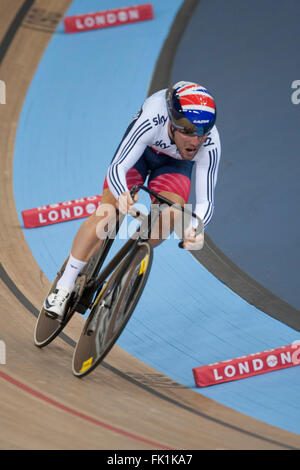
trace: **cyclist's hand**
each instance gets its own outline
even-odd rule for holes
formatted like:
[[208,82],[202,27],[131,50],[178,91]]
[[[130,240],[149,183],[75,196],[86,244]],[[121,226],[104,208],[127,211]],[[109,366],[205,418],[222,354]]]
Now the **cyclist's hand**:
[[133,200],[132,198],[129,191],[123,193],[119,196],[118,203],[118,207],[121,213],[124,214],[128,213],[138,198],[138,194],[135,195]]
[[187,228],[185,232],[185,237],[183,241],[183,247],[188,250],[192,251],[193,250],[200,250],[203,248],[204,244],[204,232],[199,233],[201,234],[196,235],[196,231],[192,226],[188,228]]

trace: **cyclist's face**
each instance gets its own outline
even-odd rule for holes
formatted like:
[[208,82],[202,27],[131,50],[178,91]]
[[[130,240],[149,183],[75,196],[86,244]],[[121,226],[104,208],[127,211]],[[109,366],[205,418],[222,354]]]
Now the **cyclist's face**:
[[208,135],[199,136],[192,134],[188,134],[176,129],[174,133],[174,141],[182,158],[186,160],[191,160],[193,159],[203,143],[204,143]]

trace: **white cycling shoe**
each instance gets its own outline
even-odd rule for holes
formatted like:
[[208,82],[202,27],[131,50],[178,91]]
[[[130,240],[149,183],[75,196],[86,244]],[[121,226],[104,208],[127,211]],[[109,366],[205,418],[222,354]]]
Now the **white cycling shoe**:
[[63,319],[71,293],[67,288],[61,287],[56,289],[45,299],[43,307],[46,311],[47,315],[48,316],[55,319]]

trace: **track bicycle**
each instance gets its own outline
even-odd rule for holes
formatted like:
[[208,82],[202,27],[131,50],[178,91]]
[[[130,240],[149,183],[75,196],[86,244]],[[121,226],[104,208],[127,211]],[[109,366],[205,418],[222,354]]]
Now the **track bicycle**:
[[[195,217],[198,221],[197,234],[203,230],[203,224],[201,220],[196,214],[158,194],[145,186],[139,185],[132,188],[131,193],[132,199],[138,190],[142,190],[151,195],[158,204],[154,206],[156,210],[146,215],[133,208],[129,214],[140,221],[140,225],[136,231],[113,257],[104,268],[103,266],[125,216],[117,213],[116,224],[107,235],[98,252],[92,257],[78,277],[72,293],[64,316],[62,320],[50,318],[42,306],[35,328],[34,337],[35,345],[41,348],[52,342],[66,326],[76,311],[83,315],[90,310],[73,354],[72,371],[75,376],[82,377],[88,374],[97,367],[114,345],[128,322],[142,294],[150,272],[153,258],[153,248],[149,241],[154,225],[167,205],[191,217]],[[64,271],[68,258],[67,258],[58,273],[50,289],[48,296],[55,289],[58,280]],[[182,241],[178,244],[182,248]]]

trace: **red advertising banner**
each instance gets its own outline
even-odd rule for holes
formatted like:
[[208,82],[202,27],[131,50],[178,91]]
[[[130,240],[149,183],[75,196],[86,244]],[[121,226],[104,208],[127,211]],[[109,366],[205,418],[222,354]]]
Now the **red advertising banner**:
[[59,203],[39,207],[22,211],[22,216],[25,229],[26,228],[30,228],[39,227],[80,218],[87,217],[97,210],[97,208],[101,199],[101,195],[97,195]]
[[139,22],[154,19],[154,13],[152,4],[143,4],[137,6],[120,8],[116,9],[93,13],[64,17],[64,27],[66,33],[71,33],[94,30],[113,26],[117,26]]
[[198,387],[204,387],[217,384],[241,379],[273,371],[300,365],[300,341],[296,341],[291,345],[285,346],[278,348],[233,359],[213,364],[198,367],[193,369],[195,382]]

